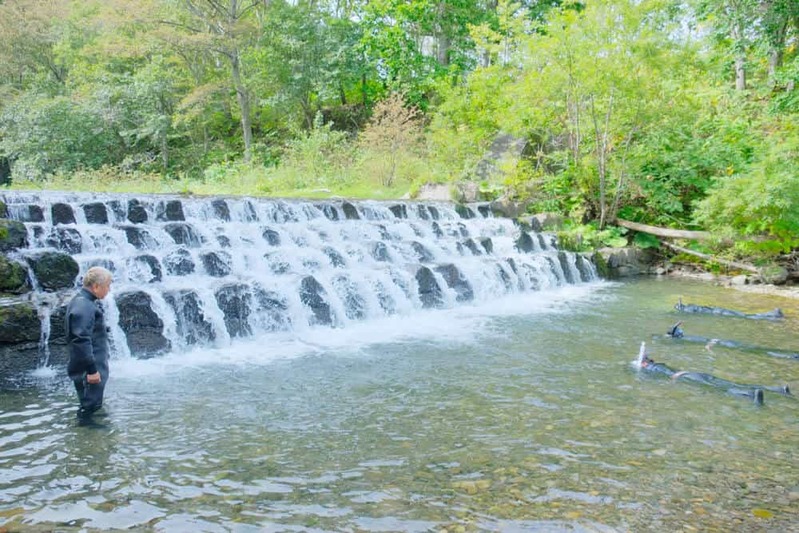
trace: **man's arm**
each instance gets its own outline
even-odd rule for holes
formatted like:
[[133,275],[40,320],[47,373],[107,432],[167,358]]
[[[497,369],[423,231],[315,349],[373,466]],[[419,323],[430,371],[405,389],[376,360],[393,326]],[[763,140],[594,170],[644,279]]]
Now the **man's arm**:
[[[81,299],[70,312],[68,321],[69,329],[69,333],[72,339],[72,355],[74,363],[74,369],[84,371],[89,375],[97,374],[97,369],[93,352],[92,340],[95,323],[95,309],[93,304],[87,300]],[[99,383],[99,380],[96,381],[90,380],[90,384],[94,382]]]

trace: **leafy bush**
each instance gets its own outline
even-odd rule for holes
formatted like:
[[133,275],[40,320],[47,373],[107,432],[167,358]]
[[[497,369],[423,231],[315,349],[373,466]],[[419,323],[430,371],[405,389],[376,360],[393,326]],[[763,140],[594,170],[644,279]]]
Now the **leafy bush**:
[[799,246],[799,168],[799,116],[794,115],[781,122],[770,124],[772,135],[759,150],[763,155],[742,171],[717,180],[706,199],[699,203],[696,216],[697,220],[712,229],[722,231],[726,228],[732,228],[738,235],[747,236],[764,235],[771,238],[764,240],[741,241],[741,245],[751,251],[770,253],[787,252]]

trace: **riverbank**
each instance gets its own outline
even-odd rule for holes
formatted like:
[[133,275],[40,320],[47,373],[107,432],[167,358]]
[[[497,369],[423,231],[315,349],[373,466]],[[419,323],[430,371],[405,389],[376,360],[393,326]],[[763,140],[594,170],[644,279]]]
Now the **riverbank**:
[[677,278],[688,279],[695,279],[703,281],[707,281],[719,286],[743,292],[759,294],[765,294],[795,299],[799,299],[799,286],[793,285],[780,285],[756,283],[742,283],[740,278],[748,276],[735,276],[717,275],[710,273],[701,273],[678,270],[669,273],[668,276]]

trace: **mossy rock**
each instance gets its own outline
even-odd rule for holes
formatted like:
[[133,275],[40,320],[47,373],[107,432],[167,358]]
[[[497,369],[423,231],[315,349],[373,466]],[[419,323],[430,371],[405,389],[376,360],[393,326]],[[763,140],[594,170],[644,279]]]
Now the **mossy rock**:
[[23,223],[16,221],[0,218],[0,251],[10,251],[27,246],[27,232]]
[[761,277],[764,283],[768,284],[781,285],[787,282],[789,275],[788,270],[780,266],[772,266],[761,268]]
[[79,267],[76,261],[69,255],[63,253],[53,252],[42,252],[28,257],[27,259],[40,286],[45,290],[55,290],[69,288],[73,287],[77,276],[79,272]]
[[591,258],[592,261],[597,268],[597,272],[601,278],[605,278],[606,279],[610,277],[610,269],[607,261],[603,255],[599,252],[595,252]]
[[8,213],[7,206],[4,201],[0,201],[0,218],[8,218]]
[[41,322],[39,318],[35,307],[30,302],[22,302],[9,305],[0,305],[0,344],[14,344],[28,342],[38,341],[41,333]]
[[27,292],[29,289],[27,282],[27,271],[24,266],[10,260],[4,255],[0,254],[0,292],[5,292],[18,293]]

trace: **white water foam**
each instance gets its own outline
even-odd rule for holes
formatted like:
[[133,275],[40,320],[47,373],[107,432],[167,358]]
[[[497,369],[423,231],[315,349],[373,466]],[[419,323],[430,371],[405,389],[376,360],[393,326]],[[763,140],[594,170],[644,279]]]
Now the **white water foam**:
[[425,341],[450,346],[484,341],[480,338],[493,318],[506,316],[569,314],[573,305],[595,297],[598,289],[608,286],[607,282],[595,282],[532,293],[513,294],[477,305],[466,305],[446,310],[415,310],[411,315],[397,315],[348,324],[346,328],[307,328],[288,332],[264,333],[251,337],[233,340],[228,347],[203,347],[150,359],[123,358],[112,362],[114,379],[134,379],[150,376],[184,372],[190,368],[213,366],[230,366],[269,365],[276,361],[315,355],[355,356],[366,348],[375,345],[416,341]]

